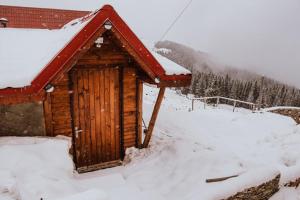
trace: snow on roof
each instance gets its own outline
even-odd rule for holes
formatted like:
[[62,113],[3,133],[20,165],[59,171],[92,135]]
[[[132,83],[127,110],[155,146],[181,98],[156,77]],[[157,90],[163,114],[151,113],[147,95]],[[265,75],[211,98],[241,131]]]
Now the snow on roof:
[[77,10],[86,11],[93,10],[98,7],[105,3],[108,4],[116,4],[120,2],[117,0],[106,0],[105,2],[102,0],[85,0],[85,3],[82,3],[82,1],[74,0],[73,1],[65,0],[56,1],[50,0],[42,0],[44,1],[38,0],[10,0],[1,0],[0,3],[2,5],[11,6],[32,7],[43,8],[60,9]]
[[0,21],[4,21],[8,22],[9,21],[5,18],[0,18]]
[[154,43],[148,41],[143,39],[142,41],[145,46],[152,54],[155,58],[160,64],[164,69],[166,75],[186,75],[191,74],[191,72],[185,68],[172,61],[165,57],[159,54],[157,50],[154,46]]
[[156,59],[161,65],[164,68],[166,75],[182,75],[180,74],[186,75],[191,74],[191,72],[185,68],[172,61],[161,55],[153,51],[151,51],[151,52]]
[[80,19],[76,19],[67,24],[61,29],[56,30],[32,29],[0,28],[0,89],[8,87],[18,88],[30,85],[32,81],[53,58],[55,54],[56,56],[62,48],[80,31],[89,20],[84,21]]
[[[89,16],[92,16],[95,12],[87,16],[72,21],[61,29],[50,30],[40,29],[26,29],[4,28],[0,29],[0,89],[7,88],[22,88],[31,85],[31,83],[40,73],[59,53],[76,35],[91,19]],[[160,64],[164,70],[166,75],[186,75],[191,74],[191,72],[166,58],[160,55],[150,48],[148,48],[149,50]],[[89,20],[82,20],[87,19]]]

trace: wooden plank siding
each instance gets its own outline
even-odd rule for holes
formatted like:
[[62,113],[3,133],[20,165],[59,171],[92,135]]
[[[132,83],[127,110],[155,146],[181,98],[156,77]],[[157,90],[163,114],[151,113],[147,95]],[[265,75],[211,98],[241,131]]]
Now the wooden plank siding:
[[124,109],[124,132],[123,130],[124,138],[124,147],[125,149],[131,147],[137,146],[137,100],[136,102],[137,96],[137,86],[136,82],[137,77],[136,68],[130,67],[125,67],[123,71],[124,75],[123,76],[123,89],[124,95],[123,93]]
[[64,74],[61,79],[53,83],[55,90],[51,93],[47,93],[46,98],[44,102],[44,108],[45,124],[47,136],[54,137],[60,135],[71,137],[72,135],[71,115],[70,111],[69,80],[68,75]]

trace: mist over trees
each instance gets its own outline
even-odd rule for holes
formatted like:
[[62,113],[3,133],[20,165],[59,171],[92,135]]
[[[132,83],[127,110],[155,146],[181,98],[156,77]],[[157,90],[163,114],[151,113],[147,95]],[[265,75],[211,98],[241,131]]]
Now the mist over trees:
[[192,83],[189,88],[182,88],[182,93],[187,94],[193,94],[197,97],[202,97],[219,96],[231,98],[254,103],[258,103],[261,101],[263,107],[282,106],[300,106],[300,90],[266,77],[262,80],[262,76],[249,72],[232,68],[233,67],[223,66],[212,61],[208,55],[202,52],[196,51],[189,47],[170,41],[164,41],[156,44],[157,51],[162,55],[192,71],[193,75]]

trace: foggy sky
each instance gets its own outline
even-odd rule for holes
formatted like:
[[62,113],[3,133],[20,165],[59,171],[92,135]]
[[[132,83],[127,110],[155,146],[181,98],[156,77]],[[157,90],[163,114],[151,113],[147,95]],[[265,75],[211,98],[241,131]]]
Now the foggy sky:
[[[260,73],[287,83],[300,87],[300,80],[299,76],[300,70],[300,0],[194,0],[191,6],[180,19],[166,37],[165,39],[171,40],[188,45],[198,50],[206,52],[210,54],[222,63]],[[134,30],[140,38],[155,41],[159,40],[167,28],[186,4],[189,0],[112,0],[108,1],[96,0],[0,0],[0,4],[33,6],[89,10],[93,10],[99,8],[104,3],[111,3],[120,14]]]

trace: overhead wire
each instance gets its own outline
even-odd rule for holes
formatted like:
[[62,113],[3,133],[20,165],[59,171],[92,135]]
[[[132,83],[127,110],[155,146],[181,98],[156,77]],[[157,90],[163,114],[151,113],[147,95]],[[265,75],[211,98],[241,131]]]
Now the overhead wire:
[[162,41],[173,27],[176,23],[183,15],[187,9],[188,9],[191,4],[192,4],[193,0],[190,0],[187,4],[175,19],[166,30],[162,36],[158,41]]

